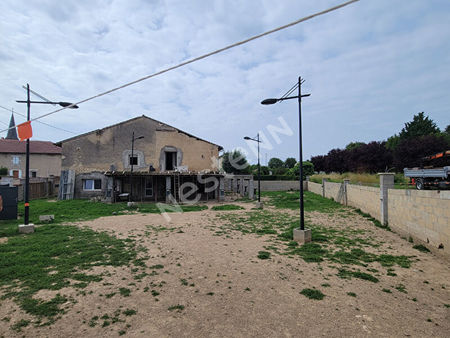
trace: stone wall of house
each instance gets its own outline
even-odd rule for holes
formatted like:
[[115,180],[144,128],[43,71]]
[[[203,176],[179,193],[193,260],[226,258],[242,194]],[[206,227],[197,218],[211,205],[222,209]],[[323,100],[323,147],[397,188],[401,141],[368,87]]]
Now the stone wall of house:
[[[61,168],[61,154],[30,154],[30,171],[36,171],[37,177],[41,177],[60,176]],[[9,175],[11,170],[20,170],[21,176],[20,178],[25,178],[26,158],[26,154],[14,154],[4,153],[0,155],[0,167],[7,167]],[[14,165],[13,161],[13,156],[19,157],[19,163]]]
[[189,171],[217,170],[218,146],[186,134],[174,128],[143,116],[106,128],[70,139],[62,142],[62,170],[72,169],[77,173],[84,173],[96,171],[107,171],[114,170],[118,171],[131,170],[128,160],[131,153],[131,143],[133,131],[136,137],[142,136],[145,138],[136,140],[134,144],[134,155],[138,157],[138,164],[133,166],[133,171],[148,171],[151,165],[156,172],[164,170],[160,165],[165,163],[164,154],[161,150],[165,147],[177,152],[177,166],[186,166]]

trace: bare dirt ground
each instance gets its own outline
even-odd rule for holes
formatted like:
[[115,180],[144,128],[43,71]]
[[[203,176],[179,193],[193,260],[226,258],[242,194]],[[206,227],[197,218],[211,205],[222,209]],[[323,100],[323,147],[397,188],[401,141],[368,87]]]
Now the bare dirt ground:
[[[278,245],[274,235],[260,235],[231,230],[220,233],[227,221],[217,215],[245,215],[253,205],[248,203],[240,203],[246,210],[218,211],[209,210],[170,215],[170,224],[158,214],[137,214],[102,218],[78,224],[99,231],[106,231],[120,238],[131,238],[147,249],[146,275],[137,279],[132,267],[100,268],[94,272],[108,270],[101,282],[92,282],[82,291],[69,288],[57,291],[73,298],[77,302],[67,304],[67,312],[51,326],[42,327],[26,326],[19,333],[10,329],[11,324],[0,320],[0,334],[6,337],[115,337],[121,335],[133,337],[237,337],[260,336],[287,337],[318,336],[351,337],[381,336],[450,337],[450,271],[448,260],[412,249],[412,244],[393,233],[375,227],[371,222],[356,214],[350,217],[316,212],[307,213],[308,220],[323,226],[364,230],[365,235],[381,245],[370,250],[398,255],[414,256],[411,268],[395,267],[395,276],[374,273],[380,281],[376,283],[356,278],[344,279],[337,276],[336,263],[306,263],[300,256],[284,255],[271,251],[271,259],[258,259],[258,253],[271,245]],[[5,317],[32,318],[23,313],[13,301],[5,300],[0,305],[0,319]],[[299,293],[306,288],[315,288],[326,294],[322,300],[310,299]],[[370,266],[382,272],[381,264],[374,262]],[[277,208],[277,212],[296,213]],[[55,294],[48,290],[48,298]]]

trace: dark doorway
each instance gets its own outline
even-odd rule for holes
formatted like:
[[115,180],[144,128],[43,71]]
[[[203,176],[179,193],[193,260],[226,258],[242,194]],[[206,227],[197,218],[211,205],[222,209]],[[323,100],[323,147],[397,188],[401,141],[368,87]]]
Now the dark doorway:
[[177,165],[176,156],[176,152],[165,152],[165,164],[166,170],[174,170]]

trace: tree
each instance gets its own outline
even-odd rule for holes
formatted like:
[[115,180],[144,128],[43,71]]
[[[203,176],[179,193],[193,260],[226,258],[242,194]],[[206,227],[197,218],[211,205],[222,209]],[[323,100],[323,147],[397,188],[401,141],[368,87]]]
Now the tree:
[[346,160],[346,151],[341,149],[333,149],[328,152],[328,153],[326,157],[326,163],[325,165],[327,169],[326,171],[329,172],[337,172],[342,173],[348,171],[348,166]]
[[401,131],[399,135],[401,141],[402,140],[409,139],[422,136],[440,133],[440,129],[437,126],[435,122],[431,120],[427,115],[425,118],[424,112],[421,112],[416,115],[414,115],[413,120],[410,122],[405,123],[405,127]]
[[442,135],[425,135],[425,136],[408,139],[401,141],[394,152],[394,165],[398,171],[402,171],[405,167],[417,167],[422,165],[422,159],[427,156],[435,154],[450,149],[450,141],[446,136],[441,134]]
[[373,141],[367,144],[364,144],[347,152],[345,156],[348,170],[352,172],[367,172],[374,173],[383,171],[392,166],[392,151],[391,151],[385,147],[386,142],[379,142]]
[[345,149],[347,150],[351,150],[356,149],[361,146],[366,144],[362,142],[352,142],[348,144]]
[[450,134],[450,125],[446,125],[448,126],[445,128],[445,133]]
[[271,158],[268,163],[269,168],[282,168],[284,165],[284,163],[281,159],[277,158]]
[[286,159],[284,163],[284,167],[289,169],[294,167],[297,162],[295,158],[290,157]]
[[222,162],[222,166],[223,170],[227,173],[238,174],[249,174],[249,165],[245,157],[242,153],[237,150],[233,151],[224,153]]
[[326,156],[322,155],[318,155],[318,156],[311,157],[311,160],[310,160],[313,164],[314,165],[314,169],[318,172],[322,172],[322,171],[326,172],[327,171],[326,164]]
[[[303,180],[307,177],[305,176],[310,176],[314,174],[314,164],[309,161],[304,161],[303,164]],[[287,175],[292,176],[299,176],[299,161],[294,167],[288,170]]]

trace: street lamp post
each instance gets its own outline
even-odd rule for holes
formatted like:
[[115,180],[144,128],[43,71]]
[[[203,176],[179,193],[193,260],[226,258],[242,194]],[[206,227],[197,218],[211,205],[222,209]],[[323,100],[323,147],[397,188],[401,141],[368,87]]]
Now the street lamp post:
[[260,170],[260,148],[259,144],[261,143],[259,136],[259,132],[257,133],[257,137],[258,138],[254,139],[247,136],[243,138],[246,140],[251,140],[257,142],[258,146],[258,199],[259,207],[261,206],[260,193],[261,189],[260,188],[260,175],[261,177]]
[[[25,193],[24,204],[25,208],[24,217],[24,224],[26,227],[29,223],[29,171],[30,163],[29,165],[30,159],[30,140],[29,137],[26,141],[26,172]],[[73,109],[77,109],[78,107],[77,105],[67,102],[38,101],[30,101],[30,87],[27,83],[27,101],[16,100],[17,103],[27,103],[27,121],[30,121],[30,109],[31,103],[36,104],[46,104],[59,105],[63,107],[67,107]]]
[[[300,190],[300,226],[301,236],[306,235],[302,240],[304,242],[310,241],[310,229],[307,234],[304,234],[305,230],[304,225],[304,203],[303,180],[303,168],[302,161],[303,163],[302,144],[302,129],[301,106],[301,98],[310,96],[312,94],[301,94],[301,84],[305,82],[300,76],[296,85],[298,88],[298,96],[284,96],[280,98],[271,98],[263,100],[261,104],[265,105],[269,105],[277,103],[277,102],[292,99],[298,99],[299,109],[299,164],[300,168],[299,172]],[[292,93],[292,89],[288,92],[288,93]],[[309,240],[307,239],[309,235]],[[295,231],[294,236],[295,238]]]
[[132,143],[130,163],[131,164],[130,183],[130,202],[132,202],[133,185],[132,180],[133,175],[134,157],[134,144],[135,140],[142,139],[144,138],[144,136],[140,136],[135,138],[134,133],[134,131],[133,130],[132,137]]

